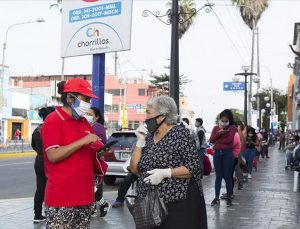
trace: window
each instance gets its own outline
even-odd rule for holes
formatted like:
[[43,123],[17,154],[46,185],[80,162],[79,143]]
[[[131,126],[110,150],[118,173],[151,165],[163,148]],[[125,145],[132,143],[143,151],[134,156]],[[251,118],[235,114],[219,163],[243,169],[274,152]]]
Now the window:
[[27,117],[27,110],[25,109],[16,108],[12,108],[12,116],[20,116],[26,119]]
[[119,111],[119,105],[112,105],[112,109],[111,112],[114,113],[118,113]]
[[129,129],[133,129],[133,130],[137,129],[140,124],[140,122],[138,121],[129,121],[128,123],[128,127]]
[[106,91],[106,92],[113,95],[114,96],[120,96],[120,90],[121,92],[121,96],[125,95],[124,94],[124,89],[119,90],[121,89],[109,89],[107,90]]
[[145,96],[145,89],[138,89],[138,95],[141,96]]

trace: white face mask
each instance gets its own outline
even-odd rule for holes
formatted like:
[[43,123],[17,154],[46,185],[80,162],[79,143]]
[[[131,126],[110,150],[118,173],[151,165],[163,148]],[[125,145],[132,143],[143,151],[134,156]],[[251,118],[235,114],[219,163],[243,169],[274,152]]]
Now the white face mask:
[[93,124],[95,122],[93,116],[85,114],[84,116],[90,124]]
[[91,106],[91,104],[81,100],[78,101],[80,101],[79,106],[74,108],[75,112],[76,111],[79,116],[83,116],[84,115],[87,113]]
[[223,128],[225,128],[229,126],[229,122],[223,122],[221,119],[219,122],[219,126]]
[[67,103],[68,103],[72,110],[72,114],[75,119],[79,119],[79,117],[81,117],[85,115],[91,106],[91,104],[84,101],[78,99],[75,95],[71,94],[70,94],[74,99],[74,104],[72,104],[67,98]]

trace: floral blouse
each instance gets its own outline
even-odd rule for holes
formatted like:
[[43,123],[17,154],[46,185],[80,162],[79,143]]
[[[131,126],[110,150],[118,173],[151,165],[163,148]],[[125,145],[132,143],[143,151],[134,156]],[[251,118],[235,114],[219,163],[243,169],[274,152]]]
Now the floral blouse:
[[[147,171],[154,169],[174,168],[177,167],[184,166],[189,170],[197,184],[202,195],[203,195],[201,180],[201,171],[202,169],[200,161],[200,157],[192,138],[188,129],[182,126],[178,125],[172,128],[160,141],[155,144],[153,138],[153,134],[146,136],[146,144],[143,149],[141,159],[138,165],[140,173],[139,181],[137,187],[137,193],[139,197],[145,197],[149,188],[153,188],[154,187],[146,183],[142,180],[149,175]],[[157,186],[165,203],[186,199],[188,187],[191,178],[166,178]]]

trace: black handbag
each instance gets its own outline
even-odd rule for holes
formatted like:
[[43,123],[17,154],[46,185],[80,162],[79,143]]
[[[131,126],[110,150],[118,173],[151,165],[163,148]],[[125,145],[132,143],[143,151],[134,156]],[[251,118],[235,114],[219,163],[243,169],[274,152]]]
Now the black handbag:
[[[149,188],[146,197],[142,198],[136,197],[138,196],[128,195],[126,197],[126,203],[128,208],[134,219],[136,225],[136,229],[152,229],[159,226],[163,223],[167,216],[168,212],[165,204],[163,200],[160,196],[160,193],[156,186],[153,189]],[[128,199],[133,199],[133,202],[132,202]]]

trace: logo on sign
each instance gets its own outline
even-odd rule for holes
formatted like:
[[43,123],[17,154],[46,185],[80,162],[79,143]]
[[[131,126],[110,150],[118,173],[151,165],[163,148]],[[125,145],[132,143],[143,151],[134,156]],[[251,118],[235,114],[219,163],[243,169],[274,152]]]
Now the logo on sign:
[[88,2],[96,2],[100,0],[83,0],[81,1]]
[[92,40],[84,40],[86,41],[80,40],[82,41],[78,42],[77,47],[81,48],[82,47],[90,47],[92,48],[96,46],[104,45],[108,45],[109,43],[109,39],[107,38],[102,38],[100,35],[100,30],[96,28],[88,27],[85,34],[86,34],[87,39],[90,38],[94,39]]

